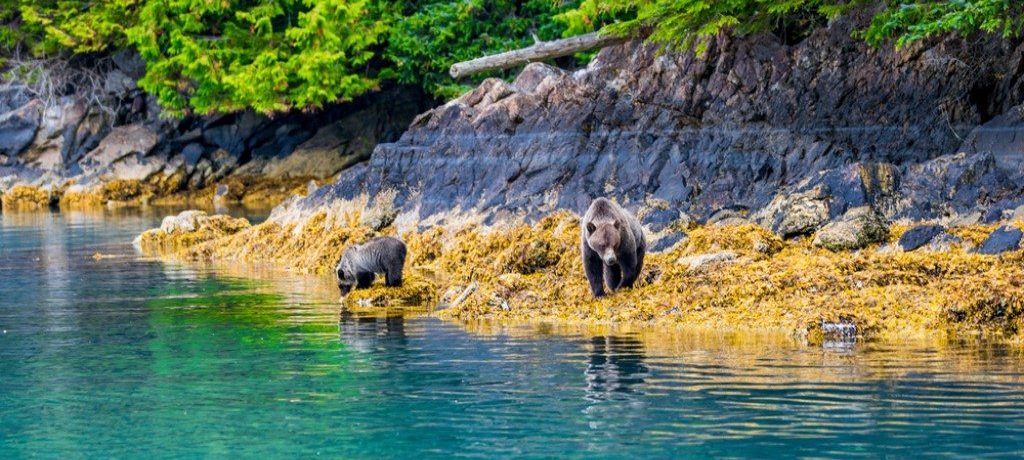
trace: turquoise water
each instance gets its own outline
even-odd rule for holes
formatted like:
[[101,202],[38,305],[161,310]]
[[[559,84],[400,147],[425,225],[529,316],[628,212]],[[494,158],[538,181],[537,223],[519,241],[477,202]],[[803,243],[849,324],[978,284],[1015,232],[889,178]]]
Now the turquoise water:
[[564,330],[541,326],[454,325],[425,317],[378,317],[340,313],[330,280],[224,265],[207,267],[169,263],[137,257],[128,242],[139,232],[158,223],[160,214],[123,212],[92,214],[17,214],[0,216],[0,457],[305,457],[319,455],[333,458],[570,457],[574,458],[801,457],[1019,456],[1024,453],[1024,362],[1016,349],[981,343],[941,346],[919,343],[898,346],[833,344],[810,348],[782,338],[703,334]]

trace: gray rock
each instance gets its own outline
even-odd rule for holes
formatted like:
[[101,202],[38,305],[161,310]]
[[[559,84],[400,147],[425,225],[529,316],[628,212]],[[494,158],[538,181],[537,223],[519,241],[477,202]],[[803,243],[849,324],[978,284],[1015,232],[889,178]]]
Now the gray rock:
[[829,221],[830,211],[826,193],[821,185],[807,192],[794,194],[783,199],[778,206],[778,222],[773,226],[773,230],[784,238],[790,238],[795,236],[811,234]]
[[921,225],[908,230],[898,239],[897,246],[904,251],[913,251],[926,245],[941,234],[945,233],[945,228],[940,225]]
[[853,250],[860,249],[870,244],[883,241],[887,235],[888,229],[884,219],[868,206],[851,209],[839,220],[828,224],[816,233],[812,244],[817,247],[825,248],[834,251]]
[[956,246],[963,246],[963,240],[959,237],[945,232],[938,235],[928,242],[927,250],[931,252],[948,252]]
[[190,143],[183,148],[181,154],[185,164],[187,173],[191,174],[204,153],[204,149],[202,145],[198,143]]
[[705,224],[710,225],[728,226],[729,225],[737,225],[749,222],[743,212],[733,209],[722,209],[717,211],[708,218]]
[[674,224],[679,224],[682,228],[686,228],[689,224],[689,217],[684,213],[678,209],[666,208],[655,208],[644,214],[641,220],[642,224],[646,225],[649,230],[653,232],[659,232]]
[[230,191],[230,187],[226,184],[219,184],[216,188],[213,198],[213,202],[216,204],[224,204],[227,200],[229,196]]
[[660,253],[669,250],[674,247],[680,242],[686,240],[688,236],[685,232],[679,231],[675,231],[656,239],[648,248],[648,252],[653,253]]
[[0,115],[0,153],[10,158],[16,156],[24,150],[34,139],[39,125],[42,112],[42,104],[38,101],[32,101],[12,111],[7,112]]
[[113,53],[111,57],[118,70],[122,72],[129,77],[135,79],[141,78],[145,74],[146,68],[145,62],[139,54],[133,49],[124,49]]
[[159,140],[159,136],[154,132],[141,125],[127,125],[114,128],[110,133],[103,137],[98,146],[87,154],[81,161],[82,167],[97,168],[108,167],[119,161],[135,154],[144,155],[150,152]]
[[1024,233],[1018,228],[1012,226],[1004,225],[995,230],[973,251],[980,254],[994,255],[1019,249],[1022,237],[1024,237]]
[[105,90],[108,94],[117,95],[125,94],[137,88],[136,82],[135,80],[119,70],[113,70],[107,74],[103,85]]
[[32,98],[27,87],[19,84],[13,84],[9,86],[3,85],[0,89],[0,114],[12,111],[29,103]]
[[[1023,195],[1024,168],[1008,168],[986,148],[1004,148],[992,142],[964,148],[964,132],[985,131],[989,116],[979,116],[979,105],[962,96],[990,81],[1023,82],[1021,67],[1009,63],[1004,42],[984,39],[970,46],[957,37],[931,42],[913,53],[872,49],[849,34],[866,26],[864,16],[850,15],[817,30],[798,44],[787,44],[768,35],[711,40],[705,55],[659,53],[657,48],[636,42],[604,48],[586,69],[569,74],[542,64],[529,65],[512,84],[489,78],[467,94],[418,117],[398,142],[379,144],[367,164],[343,174],[336,183],[299,204],[309,208],[334,200],[400,189],[400,205],[424,218],[459,208],[537,217],[554,209],[581,210],[593,196],[613,195],[622,202],[641,203],[653,198],[690,213],[700,222],[722,208],[749,209],[757,222],[789,235],[807,233],[853,208],[870,206],[886,218],[936,219],[981,209],[995,200]],[[982,100],[986,113],[1005,114],[1021,99],[1023,85],[1003,82]],[[820,186],[819,199],[792,202],[789,212],[758,214],[778,198],[806,192]],[[991,126],[995,130],[1021,127],[1011,117]],[[950,62],[977,62],[971,66],[949,66]]]

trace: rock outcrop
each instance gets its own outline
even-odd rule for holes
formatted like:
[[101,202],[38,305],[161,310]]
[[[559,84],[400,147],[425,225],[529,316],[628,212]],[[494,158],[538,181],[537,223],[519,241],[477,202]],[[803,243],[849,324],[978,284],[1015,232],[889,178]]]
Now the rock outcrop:
[[367,159],[377,143],[395,141],[416,115],[435,103],[416,88],[392,88],[369,94],[350,103],[331,106],[317,112],[280,114],[270,117],[252,112],[177,119],[162,118],[154,99],[137,88],[134,81],[143,75],[144,64],[130,52],[115,54],[112,65],[91,71],[105,75],[101,86],[84,96],[78,88],[66,94],[39,94],[40,89],[0,79],[0,194],[16,184],[36,186],[49,191],[61,190],[71,184],[70,192],[81,195],[94,191],[113,180],[136,180],[151,186],[157,193],[204,189],[232,177],[258,177],[279,180],[325,179],[356,163]]
[[[586,69],[570,73],[540,63],[529,64],[512,83],[491,79],[459,98],[419,116],[398,142],[379,145],[370,160],[346,171],[337,182],[292,205],[299,212],[310,212],[334,200],[397,190],[395,205],[419,218],[477,211],[491,218],[518,216],[534,218],[557,208],[581,212],[594,196],[611,196],[635,210],[655,200],[704,222],[719,209],[735,209],[748,219],[788,236],[809,235],[854,208],[867,206],[887,219],[950,219],[979,212],[977,221],[1024,203],[1021,134],[1024,130],[1024,49],[1018,41],[982,36],[934,40],[897,50],[887,47],[873,49],[850,36],[864,19],[855,17],[837,20],[794,45],[770,35],[736,39],[722,37],[710,43],[706,55],[660,54],[656,48],[634,42],[602,50]],[[655,220],[665,219],[659,213],[646,213]]]

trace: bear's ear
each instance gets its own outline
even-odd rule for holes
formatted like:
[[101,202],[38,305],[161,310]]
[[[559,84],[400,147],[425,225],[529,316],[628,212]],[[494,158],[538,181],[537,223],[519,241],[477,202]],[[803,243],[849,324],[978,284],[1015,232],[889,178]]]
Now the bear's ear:
[[593,233],[595,230],[596,232],[596,227],[594,223],[590,222],[589,221],[586,225],[586,226],[588,233]]

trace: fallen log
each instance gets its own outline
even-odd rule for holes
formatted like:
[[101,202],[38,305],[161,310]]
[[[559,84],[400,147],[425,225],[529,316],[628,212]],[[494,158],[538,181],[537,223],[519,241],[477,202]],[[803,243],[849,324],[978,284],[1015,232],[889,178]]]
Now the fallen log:
[[454,64],[450,68],[449,74],[456,79],[466,76],[489,71],[509,68],[533,62],[561,57],[597,48],[601,48],[623,42],[626,38],[608,35],[602,35],[597,32],[590,33],[563,39],[543,42],[524,48],[487,56]]

